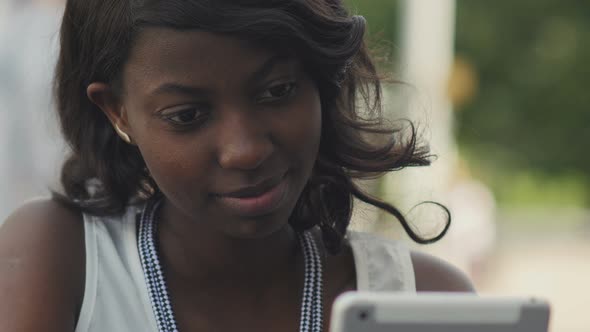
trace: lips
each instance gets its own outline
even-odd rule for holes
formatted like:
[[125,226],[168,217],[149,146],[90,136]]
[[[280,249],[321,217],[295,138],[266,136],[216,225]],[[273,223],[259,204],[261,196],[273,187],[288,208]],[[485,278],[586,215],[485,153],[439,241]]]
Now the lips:
[[259,196],[268,191],[280,183],[280,182],[284,177],[284,175],[268,179],[258,184],[259,185],[245,187],[241,189],[228,193],[217,195],[221,197],[240,198],[247,198]]
[[287,192],[288,182],[286,173],[281,176],[268,179],[254,186],[245,187],[228,193],[214,195],[215,199],[225,208],[229,211],[240,216],[249,217],[263,216],[271,213],[279,208]]

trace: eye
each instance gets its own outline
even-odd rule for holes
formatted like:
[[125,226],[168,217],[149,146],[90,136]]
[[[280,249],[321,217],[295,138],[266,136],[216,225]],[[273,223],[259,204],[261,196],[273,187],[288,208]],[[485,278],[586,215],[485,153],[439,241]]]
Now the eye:
[[207,109],[203,107],[198,107],[193,107],[177,108],[165,112],[161,115],[163,119],[171,123],[176,126],[188,126],[196,124],[201,122],[205,120],[207,116]]
[[274,85],[264,91],[258,98],[258,102],[269,102],[281,100],[287,98],[291,96],[295,93],[297,86],[296,82],[288,82]]

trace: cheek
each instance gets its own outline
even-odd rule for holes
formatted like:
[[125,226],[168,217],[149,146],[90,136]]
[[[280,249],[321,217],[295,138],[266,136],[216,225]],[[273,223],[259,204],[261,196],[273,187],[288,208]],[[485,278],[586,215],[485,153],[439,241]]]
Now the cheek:
[[149,115],[145,112],[133,111],[129,110],[129,123],[133,131],[134,139],[143,157],[147,167],[158,184],[172,182],[174,178],[186,176],[194,176],[199,174],[194,170],[203,169],[207,154],[205,150],[207,147],[202,144],[194,144],[201,139],[190,133],[180,134],[167,128],[165,123],[160,119]]
[[283,122],[278,134],[284,137],[283,141],[290,151],[292,155],[302,159],[301,161],[308,165],[308,168],[315,163],[320,141],[322,124],[321,107],[319,97],[315,91],[307,98],[303,98],[304,102],[300,103],[295,109],[291,111],[287,119]]
[[145,141],[138,141],[138,145],[147,166],[152,176],[160,188],[167,196],[172,195],[179,199],[183,196],[199,196],[198,189],[204,186],[194,186],[195,183],[206,185],[209,161],[208,154],[203,146],[198,144],[193,144],[195,138],[177,136],[172,139],[173,134],[163,133],[159,134],[160,138],[156,138],[155,131],[151,136],[147,137]]
[[320,99],[317,91],[314,89],[308,103],[304,107],[306,116],[300,118],[301,124],[292,126],[296,129],[299,128],[303,139],[302,141],[307,143],[311,149],[313,154],[317,154],[319,146],[322,128],[322,111]]

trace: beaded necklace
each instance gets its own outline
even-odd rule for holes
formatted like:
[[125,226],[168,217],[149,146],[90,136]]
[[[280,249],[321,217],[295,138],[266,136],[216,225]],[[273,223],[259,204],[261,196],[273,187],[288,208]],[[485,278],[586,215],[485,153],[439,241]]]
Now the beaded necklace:
[[[138,248],[150,299],[159,332],[179,332],[168,292],[165,277],[160,262],[157,249],[157,228],[156,213],[162,200],[148,200],[141,214],[138,238]],[[298,236],[303,253],[305,274],[301,308],[300,327],[299,332],[321,332],[323,325],[323,307],[322,295],[323,291],[322,278],[322,262],[317,245],[312,236],[309,232],[304,232]]]

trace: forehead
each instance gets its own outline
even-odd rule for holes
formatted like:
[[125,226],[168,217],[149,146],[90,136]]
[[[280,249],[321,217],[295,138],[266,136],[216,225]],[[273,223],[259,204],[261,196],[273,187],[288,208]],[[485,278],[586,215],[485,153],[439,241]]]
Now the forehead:
[[148,28],[141,32],[132,49],[124,70],[124,77],[134,84],[138,80],[146,84],[155,81],[161,81],[170,79],[179,80],[204,80],[217,79],[221,77],[235,77],[248,74],[258,66],[276,53],[235,37],[196,30],[189,30],[183,31],[164,28]]

